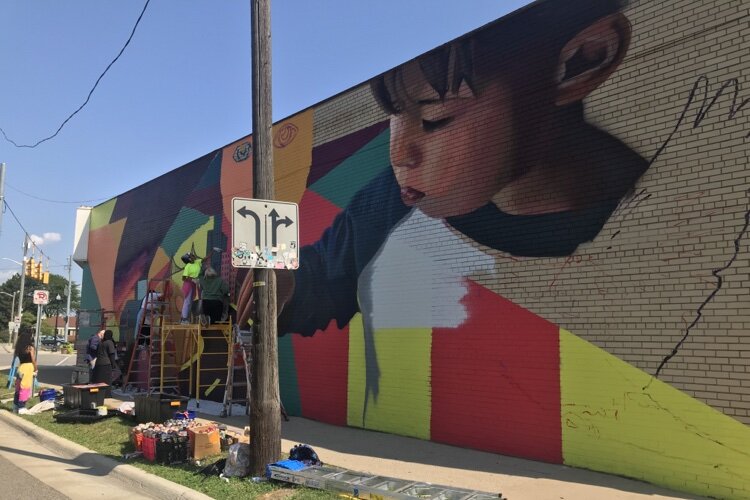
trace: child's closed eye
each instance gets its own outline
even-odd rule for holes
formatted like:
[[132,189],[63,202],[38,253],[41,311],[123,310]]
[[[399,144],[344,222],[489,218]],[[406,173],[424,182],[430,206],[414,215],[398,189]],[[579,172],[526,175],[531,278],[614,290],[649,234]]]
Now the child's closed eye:
[[453,121],[453,117],[446,117],[434,120],[422,119],[422,128],[427,132],[431,132],[439,129],[445,126]]

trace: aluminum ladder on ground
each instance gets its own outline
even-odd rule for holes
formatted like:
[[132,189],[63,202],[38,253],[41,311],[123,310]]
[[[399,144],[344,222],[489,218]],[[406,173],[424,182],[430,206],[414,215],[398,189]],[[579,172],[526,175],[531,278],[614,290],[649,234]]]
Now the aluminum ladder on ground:
[[386,499],[393,500],[426,499],[453,500],[503,500],[503,495],[454,487],[442,486],[416,481],[362,473],[328,466],[310,466],[300,470],[291,470],[270,463],[267,467],[270,479],[334,492],[354,498],[380,500]]

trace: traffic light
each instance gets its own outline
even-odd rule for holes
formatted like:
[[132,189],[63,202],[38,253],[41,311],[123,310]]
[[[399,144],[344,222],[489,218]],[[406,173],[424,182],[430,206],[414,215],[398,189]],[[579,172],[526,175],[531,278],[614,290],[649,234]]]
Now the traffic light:
[[49,284],[50,273],[46,271],[42,273],[42,282],[45,284]]
[[25,275],[29,277],[33,277],[33,272],[35,268],[35,262],[33,258],[29,258],[25,263]]
[[43,264],[41,260],[37,263],[35,272],[33,276],[36,279],[40,281],[43,279],[43,273],[44,275],[43,268]]

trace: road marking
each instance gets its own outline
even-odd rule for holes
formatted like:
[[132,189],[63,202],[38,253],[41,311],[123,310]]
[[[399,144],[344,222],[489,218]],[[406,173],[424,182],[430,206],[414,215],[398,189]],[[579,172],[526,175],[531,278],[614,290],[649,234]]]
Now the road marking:
[[62,360],[55,364],[55,366],[59,366],[63,363],[67,361],[70,358],[66,357],[62,359]]

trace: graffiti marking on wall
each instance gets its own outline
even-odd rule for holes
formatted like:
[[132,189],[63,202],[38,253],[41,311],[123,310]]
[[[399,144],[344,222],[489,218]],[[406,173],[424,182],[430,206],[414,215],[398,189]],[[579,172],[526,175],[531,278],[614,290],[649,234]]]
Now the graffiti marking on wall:
[[[723,278],[722,273],[730,268],[736,260],[740,251],[740,242],[747,232],[750,225],[750,203],[749,201],[744,217],[744,223],[740,231],[734,241],[734,251],[732,255],[725,265],[719,268],[712,270],[711,274],[716,278],[715,287],[697,309],[694,319],[685,329],[683,335],[669,354],[664,357],[660,363],[654,375],[657,379],[661,371],[668,361],[677,354],[681,347],[687,339],[691,331],[701,319],[703,310],[718,294],[723,285]],[[654,379],[652,378],[644,388],[645,391]],[[750,199],[750,188],[745,192]]]

